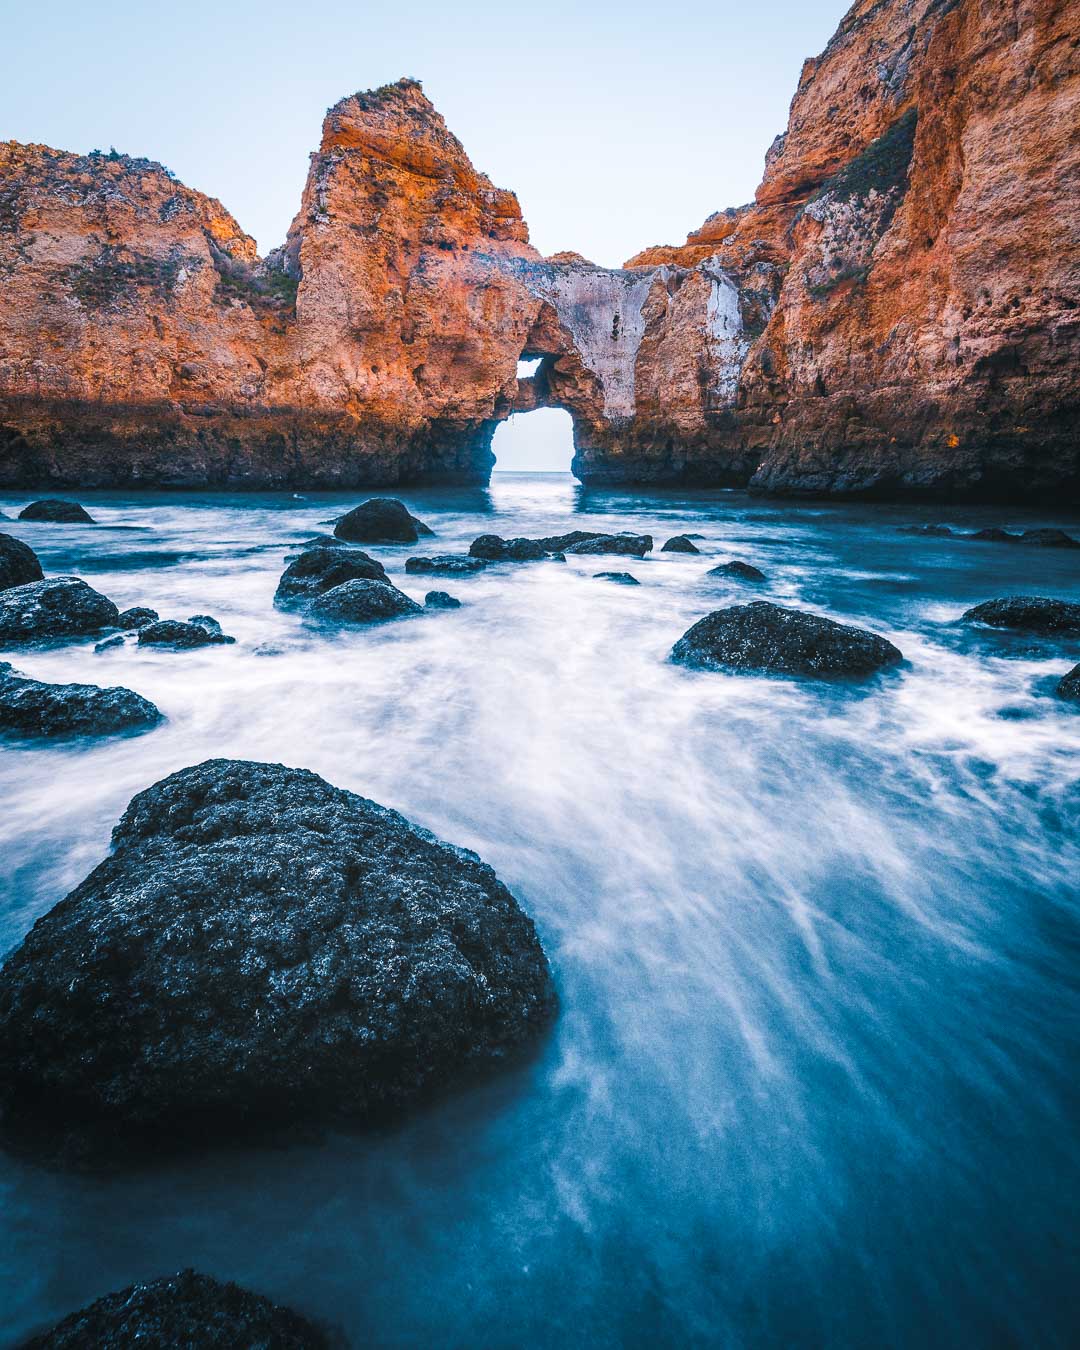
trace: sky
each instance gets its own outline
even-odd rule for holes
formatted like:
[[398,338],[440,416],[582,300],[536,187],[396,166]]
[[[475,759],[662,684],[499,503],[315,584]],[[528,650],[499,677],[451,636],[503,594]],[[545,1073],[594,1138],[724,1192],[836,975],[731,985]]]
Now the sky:
[[[65,150],[115,149],[161,161],[189,186],[219,198],[265,253],[282,242],[298,203],[325,110],[343,96],[408,76],[418,78],[479,169],[518,194],[535,246],[544,254],[570,248],[603,265],[616,266],[650,243],[680,242],[714,210],[749,201],[761,176],[765,150],[784,126],[803,60],[824,48],[850,0],[673,0],[495,5],[478,0],[291,3],[205,0],[157,6],[131,0],[54,0],[10,7],[4,23],[5,71],[0,86],[0,139],[40,142]],[[513,419],[539,437],[544,418]]]

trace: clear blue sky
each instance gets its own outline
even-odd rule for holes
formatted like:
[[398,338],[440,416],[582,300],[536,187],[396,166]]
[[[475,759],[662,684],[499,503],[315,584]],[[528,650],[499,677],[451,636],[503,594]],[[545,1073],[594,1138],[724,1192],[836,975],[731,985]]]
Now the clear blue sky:
[[110,147],[161,160],[191,186],[219,197],[265,251],[279,243],[295,210],[325,109],[346,94],[409,75],[419,78],[480,169],[519,195],[537,247],[546,253],[569,247],[610,266],[652,242],[679,242],[713,210],[750,199],[761,173],[764,151],[783,126],[803,58],[821,51],[848,5],[844,0],[699,0],[690,3],[564,3],[498,5],[480,0],[287,4],[195,1],[157,6],[123,0],[38,2],[11,6],[4,23],[4,76],[0,84],[0,136],[80,151]]

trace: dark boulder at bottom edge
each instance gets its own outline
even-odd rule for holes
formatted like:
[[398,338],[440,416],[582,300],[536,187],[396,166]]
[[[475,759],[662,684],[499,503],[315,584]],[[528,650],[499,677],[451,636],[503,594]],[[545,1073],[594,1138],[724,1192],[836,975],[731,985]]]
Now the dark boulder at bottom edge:
[[176,1350],[326,1350],[338,1339],[292,1310],[230,1282],[222,1282],[187,1269],[174,1275],[136,1284],[104,1296],[23,1343],[22,1350]]

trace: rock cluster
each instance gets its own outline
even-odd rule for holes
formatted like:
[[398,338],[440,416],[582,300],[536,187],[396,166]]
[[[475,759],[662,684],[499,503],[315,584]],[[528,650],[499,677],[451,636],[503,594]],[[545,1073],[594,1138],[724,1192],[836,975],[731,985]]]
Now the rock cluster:
[[134,798],[114,831],[112,852],[71,894],[38,922],[0,970],[0,1101],[5,1129],[25,1147],[86,1155],[112,1147],[195,1145],[290,1124],[371,1120],[479,1069],[501,1063],[545,1028],[556,1006],[551,976],[533,925],[492,871],[473,854],[443,843],[396,813],[301,770],[242,761],[213,760],[171,775]]

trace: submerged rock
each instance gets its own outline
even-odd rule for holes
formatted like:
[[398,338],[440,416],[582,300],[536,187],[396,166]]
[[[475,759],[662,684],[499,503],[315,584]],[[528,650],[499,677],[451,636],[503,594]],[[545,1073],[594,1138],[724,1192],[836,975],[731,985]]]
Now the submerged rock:
[[222,626],[216,619],[211,616],[203,614],[189,616],[188,623],[202,627],[209,632],[220,634],[223,632]]
[[121,632],[96,643],[94,649],[95,654],[99,654],[122,647],[126,644],[128,634]]
[[943,524],[914,524],[898,527],[898,532],[904,534],[938,537],[952,536],[953,532],[951,528]]
[[159,710],[148,700],[124,687],[105,688],[82,684],[51,684],[21,676],[7,663],[0,663],[0,731],[31,737],[45,737],[71,735],[105,735],[136,729],[148,729],[164,720]]
[[735,669],[818,676],[866,675],[902,661],[901,651],[879,635],[808,612],[784,608],[769,602],[760,601],[713,612],[692,626],[673,647],[672,660],[697,669]]
[[344,583],[318,596],[311,606],[310,614],[321,620],[339,623],[364,624],[393,619],[421,612],[423,607],[391,583],[379,580],[355,579]]
[[325,1332],[290,1309],[232,1283],[223,1283],[189,1269],[178,1274],[134,1285],[101,1298],[24,1343],[22,1350],[127,1350],[133,1346],[149,1350],[270,1350],[329,1350],[331,1343]]
[[458,599],[443,591],[431,591],[426,594],[424,603],[427,608],[447,610],[460,608],[462,602]]
[[177,649],[192,649],[210,645],[233,644],[236,639],[223,633],[215,620],[209,620],[213,627],[204,622],[169,620],[154,621],[138,629],[138,641],[140,645],[167,647]]
[[1013,533],[1000,528],[993,527],[975,532],[965,537],[978,541],[1005,542],[1030,546],[1073,549],[1080,548],[1080,541],[1060,529],[1052,528],[1038,528],[1026,530],[1020,533]]
[[357,579],[386,580],[386,573],[383,565],[362,551],[339,545],[335,547],[319,546],[306,550],[291,562],[282,575],[275,596],[275,603],[281,605],[303,604],[320,594],[348,581]]
[[623,534],[603,535],[570,545],[563,551],[568,554],[581,555],[610,554],[641,557],[653,548],[653,538],[648,535]]
[[147,607],[133,607],[121,612],[118,618],[116,626],[126,631],[131,631],[139,629],[157,621],[160,617],[157,611]]
[[198,1146],[274,1128],[376,1119],[476,1070],[497,1065],[544,1029],[556,1007],[550,971],[533,925],[492,870],[473,854],[442,842],[402,816],[298,768],[218,758],[173,774],[133,798],[112,835],[113,851],[69,896],[41,918],[0,970],[0,1107],[9,1137],[23,1147],[72,1159],[113,1148],[121,1163],[145,1147]]
[[19,513],[19,519],[34,522],[71,523],[96,523],[86,510],[79,503],[58,499],[44,499],[30,504]]
[[479,572],[487,566],[487,562],[483,558],[466,555],[438,555],[429,557],[416,557],[406,560],[405,569],[407,574],[464,575]]
[[631,574],[619,571],[605,571],[594,574],[594,579],[605,579],[619,584],[626,585],[636,586],[640,585],[639,580]]
[[1048,597],[1021,595],[994,599],[971,608],[962,615],[962,621],[982,623],[991,627],[1052,636],[1080,636],[1080,604]]
[[470,546],[469,553],[471,557],[492,561],[508,561],[519,562],[540,560],[546,557],[548,552],[541,541],[520,537],[506,539],[493,534],[486,534],[475,539]]
[[413,543],[422,535],[430,535],[434,533],[426,524],[411,515],[403,503],[397,499],[373,498],[356,507],[338,520],[333,532],[337,538],[363,543]]
[[997,527],[990,527],[972,533],[966,537],[974,541],[993,542],[1015,542],[1019,536]]
[[21,645],[42,640],[90,635],[117,625],[119,612],[112,602],[77,577],[57,577],[16,586],[0,591],[0,646]]
[[766,578],[765,574],[754,566],[739,560],[732,560],[710,569],[707,575],[712,576],[720,576],[750,582],[764,582]]
[[1058,697],[1071,701],[1080,701],[1080,664],[1076,664],[1058,683],[1055,691]]
[[6,534],[0,534],[0,591],[42,580],[44,576],[39,560],[31,548],[22,541]]
[[687,535],[680,535],[670,538],[665,542],[660,551],[694,554],[701,552]]

